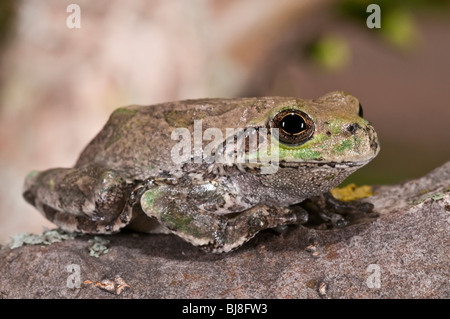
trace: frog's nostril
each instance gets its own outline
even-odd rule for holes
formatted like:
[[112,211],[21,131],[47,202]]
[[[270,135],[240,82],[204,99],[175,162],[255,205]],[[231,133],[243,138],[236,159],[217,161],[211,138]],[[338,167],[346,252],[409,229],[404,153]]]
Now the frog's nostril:
[[361,127],[356,123],[352,124],[351,124],[346,127],[347,131],[352,134],[353,134]]

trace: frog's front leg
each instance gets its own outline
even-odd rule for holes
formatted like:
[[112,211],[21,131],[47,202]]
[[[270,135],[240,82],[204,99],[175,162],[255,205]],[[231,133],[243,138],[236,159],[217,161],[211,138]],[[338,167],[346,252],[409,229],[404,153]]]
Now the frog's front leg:
[[129,223],[132,213],[131,207],[127,204],[128,190],[125,180],[116,172],[95,164],[76,168],[58,168],[40,172],[31,172],[26,180],[23,195],[28,202],[33,205],[48,219],[64,230],[70,232],[75,231],[94,234],[107,234],[116,232]]
[[269,228],[273,228],[281,225],[305,223],[308,219],[307,214],[300,206],[295,206],[286,208],[258,205],[242,211],[229,214],[217,214],[200,209],[197,205],[183,199],[177,198],[177,191],[166,186],[157,186],[146,191],[141,198],[141,206],[146,215],[156,218],[159,222],[173,233],[194,245],[215,253],[227,252],[233,250],[252,238],[260,231]]
[[322,228],[338,228],[374,219],[379,216],[374,210],[373,204],[366,202],[355,201],[345,202],[337,199],[329,192],[310,198],[299,204],[309,213],[310,219],[307,226]]

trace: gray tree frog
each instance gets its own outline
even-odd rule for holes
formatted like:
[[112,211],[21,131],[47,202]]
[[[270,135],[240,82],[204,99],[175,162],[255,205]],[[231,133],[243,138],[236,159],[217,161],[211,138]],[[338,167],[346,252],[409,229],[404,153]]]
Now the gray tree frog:
[[[134,105],[120,108],[113,112],[105,126],[83,151],[73,168],[57,168],[29,174],[25,182],[23,195],[28,202],[33,205],[48,219],[66,231],[94,234],[113,234],[124,228],[153,233],[173,233],[194,245],[216,253],[230,251],[240,246],[262,230],[290,224],[302,224],[308,222],[308,213],[302,204],[307,199],[319,196],[333,202],[328,192],[356,170],[371,161],[379,152],[379,144],[376,132],[370,123],[362,117],[362,109],[358,99],[348,93],[335,91],[313,100],[284,97],[269,97],[226,99],[197,99],[146,106]],[[274,174],[262,173],[262,163],[223,163],[191,160],[199,153],[191,153],[188,161],[179,163],[173,160],[173,148],[181,141],[173,138],[172,132],[177,128],[186,128],[192,133],[196,120],[202,120],[202,133],[209,128],[244,128],[267,129],[266,139],[261,134],[258,145],[270,144],[274,139],[278,148],[278,167]],[[335,224],[345,221],[345,217],[332,213],[320,212],[323,218]],[[246,155],[256,150],[245,144]],[[202,149],[211,142],[205,139],[201,142]],[[215,145],[225,145],[225,140],[217,140]],[[244,136],[244,144],[249,142],[249,136]]]

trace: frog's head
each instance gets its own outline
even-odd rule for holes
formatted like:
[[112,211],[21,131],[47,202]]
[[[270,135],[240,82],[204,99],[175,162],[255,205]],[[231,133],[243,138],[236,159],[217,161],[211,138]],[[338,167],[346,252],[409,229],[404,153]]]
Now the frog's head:
[[270,128],[278,129],[278,134],[272,134],[272,139],[276,140],[279,147],[279,162],[288,164],[297,165],[304,163],[344,163],[356,168],[365,165],[379,153],[379,144],[376,132],[370,123],[363,118],[362,109],[358,99],[347,93],[338,91],[329,93],[315,100],[290,99],[281,102],[265,114],[265,125]]

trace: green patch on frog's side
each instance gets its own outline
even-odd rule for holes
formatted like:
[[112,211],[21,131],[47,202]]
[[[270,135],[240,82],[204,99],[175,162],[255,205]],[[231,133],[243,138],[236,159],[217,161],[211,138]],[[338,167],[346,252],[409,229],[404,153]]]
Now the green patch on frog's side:
[[81,233],[69,233],[64,231],[60,229],[56,229],[50,230],[46,229],[42,234],[38,234],[22,233],[17,234],[12,237],[12,241],[9,244],[9,248],[14,249],[20,247],[24,245],[49,245],[53,243],[61,242],[65,240],[69,240],[82,235]]
[[282,149],[281,147],[280,152],[280,158],[285,158],[283,159],[290,158],[308,160],[317,160],[321,158],[321,153],[317,151],[315,151],[311,149],[305,148],[295,150]]
[[[278,153],[279,159],[286,160],[290,159],[315,160],[320,160],[322,152],[315,150],[315,147],[322,147],[324,140],[329,138],[324,134],[319,134],[311,140],[302,145],[298,146],[291,146],[280,143],[274,139],[272,141],[272,145],[278,148]],[[249,154],[249,158],[255,158],[269,160],[271,159],[272,153],[270,147],[269,147],[266,152],[257,151],[256,154]]]
[[154,211],[157,216],[166,224],[168,228],[175,230],[179,230],[189,234],[195,237],[199,237],[201,234],[199,233],[197,228],[189,227],[193,221],[193,217],[186,215],[180,208],[170,214],[165,214],[163,210],[159,210],[155,207],[161,193],[158,188],[154,188],[146,191],[142,196],[142,207],[144,211]]
[[142,198],[144,209],[152,209],[153,207],[154,201],[159,192],[158,192],[157,188],[153,188],[155,189],[150,189],[146,191],[145,192],[142,197]]
[[[282,144],[278,144],[279,148],[279,155],[280,159],[287,159],[292,158],[292,159],[315,160],[320,160],[322,156],[321,152],[316,149],[319,148],[323,148],[328,144],[324,143],[330,138],[324,134],[320,133],[314,137],[309,141],[299,146],[289,146]],[[270,157],[270,152],[268,152],[268,153]]]
[[[297,149],[291,149],[287,148],[279,147],[279,159],[295,159],[312,160],[316,160],[321,157],[321,153],[307,148]],[[271,153],[269,149],[266,154],[265,152],[262,153],[258,151],[256,155],[252,154],[248,158],[267,159],[271,159]]]
[[88,247],[89,253],[90,256],[99,258],[102,255],[108,253],[109,249],[108,246],[110,242],[110,241],[102,237],[98,236],[94,236],[94,238],[87,241],[92,245]]
[[335,188],[330,191],[334,198],[335,198],[342,201],[351,201],[368,197],[373,195],[371,186],[367,185],[363,185],[358,187],[353,183],[341,188]]
[[164,214],[160,215],[161,220],[164,221],[168,228],[183,232],[191,235],[195,237],[200,237],[200,233],[199,233],[197,228],[190,227],[193,221],[193,217],[185,215],[182,211],[179,210],[178,213]]

